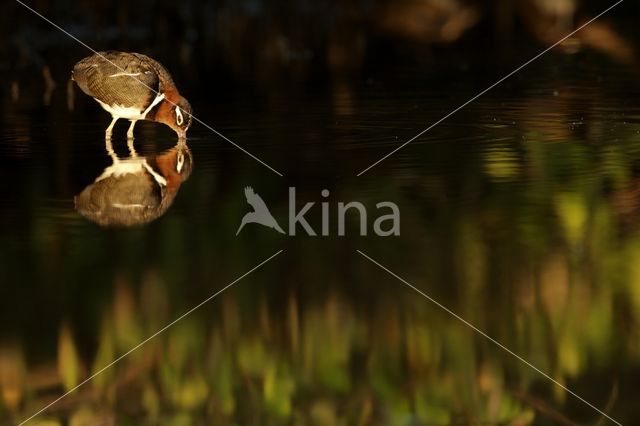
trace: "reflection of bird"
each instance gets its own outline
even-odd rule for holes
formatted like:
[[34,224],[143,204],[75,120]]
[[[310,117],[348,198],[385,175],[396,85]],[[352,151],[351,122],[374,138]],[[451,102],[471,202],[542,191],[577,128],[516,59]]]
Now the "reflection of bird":
[[131,226],[151,222],[164,214],[171,205],[183,181],[187,180],[192,170],[192,155],[185,143],[180,142],[173,148],[157,155],[142,157],[118,158],[113,151],[108,139],[106,148],[114,162],[75,198],[75,209],[84,217],[103,226]]
[[186,132],[191,123],[191,107],[187,100],[180,95],[169,73],[161,64],[145,55],[133,53],[109,51],[97,53],[83,59],[76,64],[72,72],[72,78],[84,92],[95,99],[107,111],[112,114],[112,121],[106,130],[106,135],[110,136],[113,127],[119,118],[128,119],[132,122],[126,135],[133,139],[133,130],[137,120],[149,120],[167,124],[182,138],[186,136]]
[[257,223],[274,229],[283,234],[285,233],[278,224],[271,214],[265,203],[259,195],[253,191],[252,187],[245,187],[245,194],[248,204],[253,207],[254,211],[245,214],[237,231],[237,236],[246,223]]

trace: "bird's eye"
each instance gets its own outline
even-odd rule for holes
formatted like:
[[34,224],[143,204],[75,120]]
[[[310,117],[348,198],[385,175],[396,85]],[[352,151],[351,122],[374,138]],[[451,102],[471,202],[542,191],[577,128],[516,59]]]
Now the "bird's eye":
[[178,153],[177,160],[176,169],[178,173],[180,173],[184,165],[184,154],[180,153]]
[[184,119],[181,111],[179,107],[176,107],[175,111],[176,115],[176,122],[179,126],[183,124],[184,123]]

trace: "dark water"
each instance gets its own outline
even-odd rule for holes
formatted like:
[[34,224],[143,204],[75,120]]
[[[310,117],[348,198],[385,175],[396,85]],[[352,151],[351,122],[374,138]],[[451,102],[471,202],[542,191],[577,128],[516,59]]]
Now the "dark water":
[[[109,117],[88,99],[76,93],[74,111],[68,109],[64,87],[57,87],[48,106],[40,93],[23,93],[15,102],[7,92],[0,114],[0,331],[1,424],[18,423],[277,252],[282,253],[31,421],[32,425],[147,424],[291,425],[612,424],[602,415],[359,254],[358,249],[624,425],[637,422],[640,370],[640,104],[635,71],[593,54],[564,55],[552,53],[361,176],[357,173],[503,75],[512,65],[478,66],[455,59],[428,70],[420,64],[377,67],[352,80],[304,85],[290,91],[228,90],[219,80],[220,96],[199,95],[197,80],[183,84],[197,116],[283,174],[282,178],[196,123],[188,134],[194,169],[164,214],[147,224],[131,228],[102,228],[75,212],[73,199],[111,164],[102,136]],[[286,236],[254,224],[235,235],[243,215],[249,211],[243,192],[247,185],[259,193],[284,228],[288,218],[288,187],[296,186],[297,204],[316,202],[307,218],[319,234],[322,201],[329,203],[329,236]],[[137,154],[151,158],[177,144],[170,130],[144,122],[136,131]],[[401,211],[400,236],[380,237],[372,233],[379,201],[394,201]],[[348,216],[345,236],[337,237],[337,203],[360,200],[367,208],[369,236],[360,236],[357,216]],[[126,158],[125,123],[119,124],[112,143],[116,154]]]

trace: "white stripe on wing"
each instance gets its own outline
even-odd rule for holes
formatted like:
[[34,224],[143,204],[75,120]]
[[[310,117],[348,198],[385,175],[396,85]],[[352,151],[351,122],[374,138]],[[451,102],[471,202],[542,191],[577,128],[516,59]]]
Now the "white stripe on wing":
[[136,73],[132,73],[121,72],[114,74],[113,74],[108,77],[112,77],[127,76],[135,77],[133,76],[137,76],[141,74],[140,72]]

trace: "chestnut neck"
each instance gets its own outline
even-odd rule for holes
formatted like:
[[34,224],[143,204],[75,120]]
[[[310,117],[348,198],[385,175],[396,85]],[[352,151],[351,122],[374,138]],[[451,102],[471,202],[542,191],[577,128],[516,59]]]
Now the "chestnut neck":
[[176,162],[178,151],[173,149],[155,156],[156,165],[160,172],[165,178],[167,182],[167,188],[169,191],[176,190],[182,182],[182,178],[176,169]]
[[154,113],[147,116],[154,121],[166,124],[172,127],[171,119],[172,117],[172,113],[171,109],[173,105],[165,100],[163,100],[158,106],[155,110]]
[[174,131],[179,132],[175,122],[175,115],[173,111],[174,105],[178,105],[181,97],[175,87],[171,87],[164,90],[165,99],[148,115],[148,119],[165,124],[172,128]]

